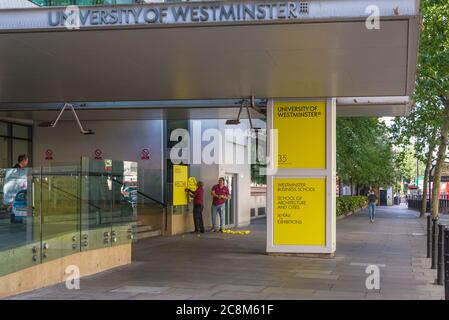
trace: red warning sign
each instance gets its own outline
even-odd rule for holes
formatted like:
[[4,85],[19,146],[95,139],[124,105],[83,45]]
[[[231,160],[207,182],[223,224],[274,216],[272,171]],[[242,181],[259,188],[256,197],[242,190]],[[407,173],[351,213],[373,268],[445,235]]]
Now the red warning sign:
[[95,160],[102,160],[102,153],[101,149],[96,149],[94,152],[95,156]]
[[150,153],[149,149],[145,148],[146,149],[142,149],[141,154],[141,160],[149,160],[150,158]]
[[45,153],[45,160],[53,160],[53,151],[51,149],[47,149]]

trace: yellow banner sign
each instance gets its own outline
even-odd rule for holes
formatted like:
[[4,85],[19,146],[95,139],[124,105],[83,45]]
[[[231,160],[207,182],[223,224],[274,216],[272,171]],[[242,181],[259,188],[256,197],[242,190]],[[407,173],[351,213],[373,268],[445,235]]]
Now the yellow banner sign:
[[274,129],[278,129],[278,142],[277,146],[278,156],[278,168],[314,168],[321,169],[326,167],[326,105],[324,101],[281,102],[275,102],[273,111]]
[[326,242],[326,185],[325,178],[275,178],[273,186],[273,207],[274,211],[273,220],[273,237],[274,245],[288,245],[305,246],[320,245],[324,246]]
[[188,166],[180,165],[173,165],[173,206],[182,205],[186,205],[188,201],[187,194],[185,190],[188,184]]

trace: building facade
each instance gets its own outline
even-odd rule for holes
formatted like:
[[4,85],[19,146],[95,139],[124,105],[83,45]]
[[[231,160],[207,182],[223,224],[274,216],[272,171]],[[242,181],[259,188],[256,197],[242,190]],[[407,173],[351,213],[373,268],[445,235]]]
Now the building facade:
[[[32,156],[33,171],[4,171],[3,183],[7,184],[12,174],[23,189],[14,194],[8,190],[5,210],[16,217],[5,224],[21,221],[26,227],[20,244],[33,267],[42,267],[43,262],[82,255],[98,250],[117,259],[107,260],[113,265],[128,263],[136,228],[143,225],[146,233],[175,234],[191,231],[193,221],[191,203],[174,201],[193,178],[206,182],[206,197],[204,219],[209,225],[210,188],[223,176],[233,196],[227,201],[226,224],[230,227],[242,227],[251,223],[252,217],[267,215],[267,252],[332,256],[336,250],[335,231],[336,162],[335,127],[337,116],[385,116],[406,115],[411,107],[410,100],[414,87],[419,34],[419,0],[387,1],[383,0],[237,1],[36,1],[28,9],[18,5],[0,11],[0,119],[9,129],[0,138],[8,155],[0,161],[9,166],[16,155],[14,144],[18,139]],[[260,135],[266,146],[262,163],[254,159],[253,140]],[[30,216],[25,213],[25,190],[29,201],[37,201]],[[14,133],[19,124],[33,132],[25,138]],[[36,230],[50,230],[51,237],[39,237]],[[3,247],[5,256],[18,246]],[[227,136],[231,128],[245,134]],[[265,176],[266,187],[261,183],[260,176]]]

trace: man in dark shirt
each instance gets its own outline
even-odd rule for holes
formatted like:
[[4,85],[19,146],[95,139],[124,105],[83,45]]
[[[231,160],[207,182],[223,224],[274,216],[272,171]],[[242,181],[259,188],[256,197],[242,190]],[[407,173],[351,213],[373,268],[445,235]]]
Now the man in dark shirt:
[[[217,185],[212,186],[211,194],[213,198],[211,211],[212,221],[212,232],[216,231],[222,231],[223,233],[224,227],[225,203],[229,198],[229,190],[225,183],[224,178],[220,178]],[[216,227],[216,216],[219,211],[220,213],[220,229],[218,230]]]
[[195,229],[194,233],[204,233],[204,227],[202,213],[204,206],[204,191],[203,186],[204,186],[203,182],[199,181],[197,184],[197,188],[195,191],[189,190],[191,189],[186,189],[186,191],[193,195],[194,199],[193,200],[194,205],[193,212],[194,223]]
[[373,190],[371,189],[368,194],[367,196],[368,198],[368,208],[369,218],[372,224],[374,221],[375,216],[375,212],[376,200],[377,198]]
[[27,155],[23,154],[18,156],[18,161],[16,165],[13,167],[19,169],[23,169],[27,167],[28,163],[28,159]]

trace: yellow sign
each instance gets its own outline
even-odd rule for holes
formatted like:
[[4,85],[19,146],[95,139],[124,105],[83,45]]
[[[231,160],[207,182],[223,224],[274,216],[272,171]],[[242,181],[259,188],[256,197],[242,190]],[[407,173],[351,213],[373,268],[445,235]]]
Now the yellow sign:
[[325,245],[326,241],[326,185],[325,178],[274,178],[273,193],[273,209],[274,213],[273,218],[273,237],[274,245],[295,245],[300,246]]
[[188,178],[188,166],[180,165],[173,165],[173,206],[182,205],[187,205],[187,194],[185,190],[187,188]]
[[304,101],[300,102],[275,102],[273,111],[274,129],[278,129],[278,142],[277,146],[278,158],[278,168],[315,168],[320,169],[326,167],[326,105],[324,101]]

